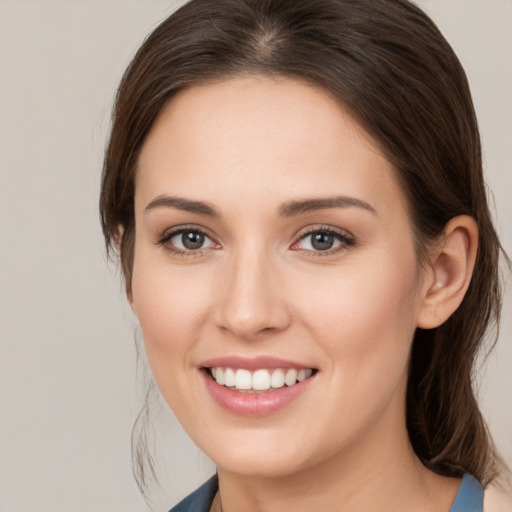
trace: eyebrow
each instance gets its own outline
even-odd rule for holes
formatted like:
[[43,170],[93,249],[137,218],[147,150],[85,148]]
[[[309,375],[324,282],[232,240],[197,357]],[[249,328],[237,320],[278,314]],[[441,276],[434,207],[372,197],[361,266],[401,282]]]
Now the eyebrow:
[[322,198],[314,198],[295,201],[290,201],[283,204],[279,209],[279,217],[289,217],[323,209],[357,207],[368,211],[377,216],[377,211],[369,204],[359,199],[345,196],[334,196],[336,197]]
[[[377,211],[369,204],[359,199],[345,196],[337,196],[326,198],[314,198],[290,201],[282,204],[278,211],[279,217],[290,217],[322,209],[341,208],[357,207],[366,210],[377,216]],[[184,211],[217,218],[221,217],[220,212],[210,203],[173,196],[161,195],[151,201],[145,208],[146,212],[159,207],[169,207],[178,209]]]
[[214,217],[216,218],[221,217],[219,211],[212,205],[206,202],[191,200],[185,198],[165,195],[160,195],[151,201],[145,208],[146,212],[158,207],[170,207],[189,212]]

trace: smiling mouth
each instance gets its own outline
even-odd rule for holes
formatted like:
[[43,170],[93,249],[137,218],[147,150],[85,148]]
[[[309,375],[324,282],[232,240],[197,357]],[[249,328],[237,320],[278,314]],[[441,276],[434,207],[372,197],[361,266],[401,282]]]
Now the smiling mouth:
[[216,366],[205,368],[208,375],[220,385],[241,393],[262,393],[293,386],[309,378],[316,373],[317,369],[299,369],[287,368],[259,369],[252,371],[247,369]]

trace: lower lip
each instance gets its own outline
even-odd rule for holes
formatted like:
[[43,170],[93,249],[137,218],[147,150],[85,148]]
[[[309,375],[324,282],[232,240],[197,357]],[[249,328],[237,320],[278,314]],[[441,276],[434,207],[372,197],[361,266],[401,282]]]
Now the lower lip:
[[284,408],[300,396],[309,386],[314,378],[314,375],[292,386],[288,387],[287,386],[266,392],[250,393],[243,393],[235,391],[229,388],[218,384],[209,374],[206,370],[202,370],[201,373],[210,394],[217,404],[227,411],[231,413],[243,416],[265,416],[276,412]]

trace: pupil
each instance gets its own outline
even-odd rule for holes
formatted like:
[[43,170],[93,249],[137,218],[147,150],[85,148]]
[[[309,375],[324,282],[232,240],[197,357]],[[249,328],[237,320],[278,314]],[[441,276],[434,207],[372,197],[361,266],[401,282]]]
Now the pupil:
[[325,233],[317,233],[312,236],[312,245],[315,249],[320,250],[327,250],[333,247],[334,242],[334,238],[332,235]]
[[200,248],[204,242],[204,234],[196,232],[189,231],[182,233],[182,242],[184,247],[191,250]]

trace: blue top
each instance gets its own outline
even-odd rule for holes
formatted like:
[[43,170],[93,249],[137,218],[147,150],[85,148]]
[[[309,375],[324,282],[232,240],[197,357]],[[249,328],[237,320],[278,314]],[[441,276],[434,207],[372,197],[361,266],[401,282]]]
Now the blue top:
[[[463,478],[458,492],[449,512],[483,512],[483,489],[478,481],[467,473]],[[218,489],[218,479],[216,474],[211,479],[206,482],[168,512],[208,512]]]

